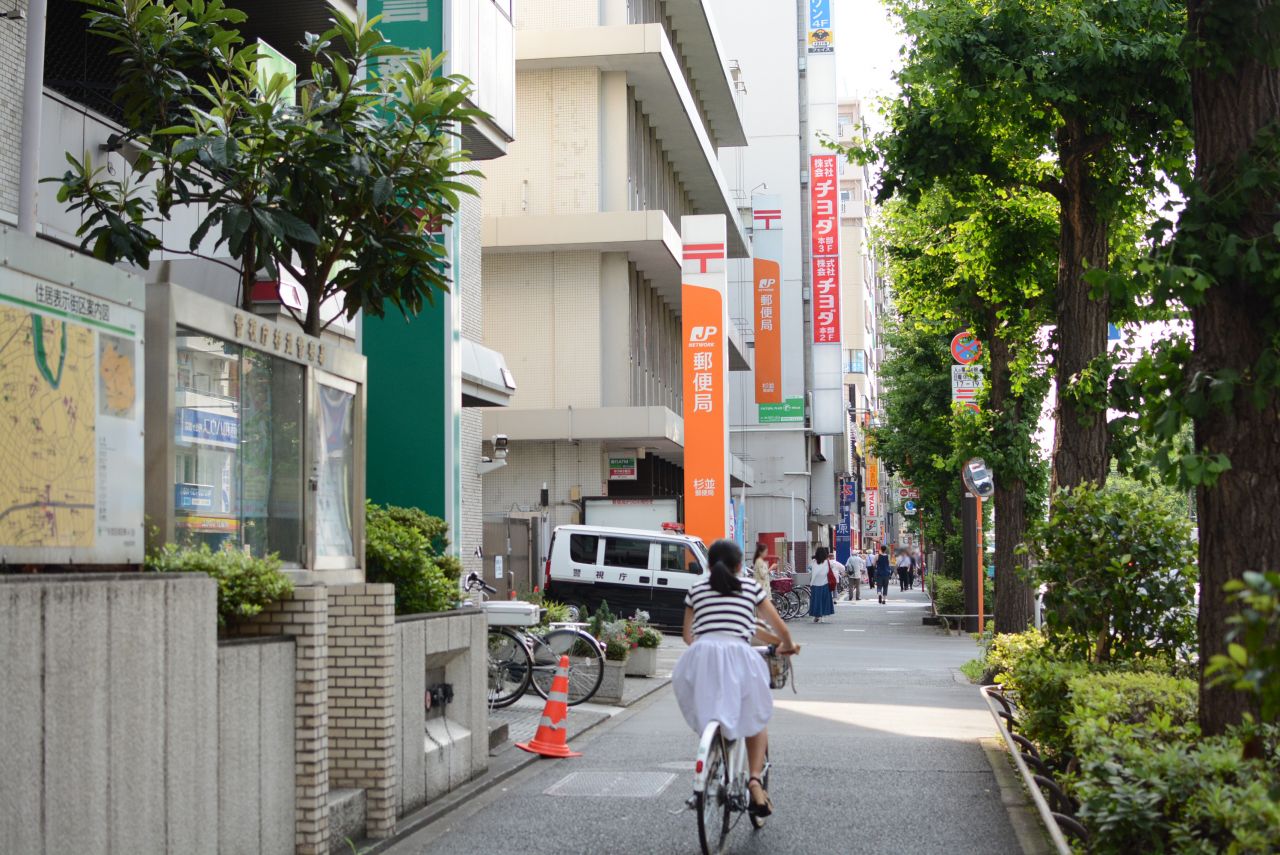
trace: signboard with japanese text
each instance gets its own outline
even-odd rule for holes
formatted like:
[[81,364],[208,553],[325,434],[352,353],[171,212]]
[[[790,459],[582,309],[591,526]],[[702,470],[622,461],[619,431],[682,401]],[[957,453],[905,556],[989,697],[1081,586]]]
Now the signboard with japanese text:
[[840,320],[839,211],[839,194],[836,154],[811,155],[810,162],[810,175],[813,335],[813,344],[839,344],[841,339]]
[[636,455],[624,456],[615,456],[611,455],[608,459],[608,481],[637,480],[637,459]]
[[983,371],[981,365],[969,365],[957,364],[951,366],[952,388],[952,404],[972,405],[971,409],[977,407],[975,400],[983,385]]
[[831,0],[808,0],[808,53],[833,53],[833,45],[831,13]]
[[852,507],[855,490],[855,485],[852,480],[842,479],[838,488],[838,497],[839,507],[835,537],[836,559],[842,565],[848,561],[852,548]]
[[782,261],[783,235],[781,213],[781,196],[753,196],[753,274],[755,297],[755,400],[757,404],[779,404],[783,403],[782,350]]
[[682,281],[682,342],[685,444],[684,487],[685,531],[709,543],[726,536],[729,526],[729,464],[727,388],[728,378],[726,223],[722,214],[681,217],[683,248]]
[[[144,361],[142,287],[139,281],[132,305],[103,298],[84,287],[66,287],[26,273],[16,266],[28,257],[20,236],[0,273],[0,424],[0,564],[137,564],[143,560],[144,536]],[[197,489],[191,497],[193,507],[204,498]],[[30,252],[51,252],[48,243]]]
[[875,490],[879,488],[879,463],[878,458],[872,457],[867,460],[867,471],[866,486],[868,490]]
[[758,409],[759,420],[760,424],[773,423],[804,422],[804,398],[789,398],[780,403],[759,404]]

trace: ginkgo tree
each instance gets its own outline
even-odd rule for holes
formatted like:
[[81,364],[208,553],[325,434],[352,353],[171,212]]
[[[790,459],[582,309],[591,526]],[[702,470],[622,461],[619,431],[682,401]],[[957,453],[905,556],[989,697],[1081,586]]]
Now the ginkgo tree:
[[890,0],[885,4],[900,18],[906,42],[898,82],[902,92],[887,108],[888,129],[856,156],[882,160],[880,199],[917,199],[940,185],[956,195],[967,193],[974,180],[1019,194],[1040,193],[1057,208],[1057,281],[1053,291],[1053,356],[1058,393],[1052,479],[1055,489],[1105,481],[1109,467],[1105,399],[1107,326],[1113,310],[1106,290],[1092,287],[1085,273],[1107,267],[1117,247],[1117,225],[1140,217],[1167,177],[1185,171],[1189,142],[1187,77],[1181,54],[1185,11],[1171,0]]
[[[1017,552],[1026,534],[1028,518],[1037,515],[1045,496],[1044,464],[1034,437],[1048,384],[1039,332],[1050,315],[1055,279],[1055,211],[1041,193],[1012,193],[975,180],[964,195],[953,194],[940,185],[910,201],[902,198],[885,205],[878,233],[893,283],[895,304],[904,324],[925,323],[948,330],[937,343],[944,353],[940,369],[947,372],[950,358],[946,345],[952,331],[969,330],[986,345],[986,382],[979,415],[955,408],[949,418],[954,455],[947,465],[952,479],[963,458],[980,454],[994,470],[996,490],[993,500],[998,521],[995,532],[996,631],[1021,632],[1033,619],[1033,594],[1025,578],[1025,557]],[[930,419],[924,412],[904,417]]]

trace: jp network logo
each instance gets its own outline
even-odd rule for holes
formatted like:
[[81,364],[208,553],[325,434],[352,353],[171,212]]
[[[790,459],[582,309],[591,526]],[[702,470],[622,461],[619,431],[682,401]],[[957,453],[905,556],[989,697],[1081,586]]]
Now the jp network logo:
[[689,343],[702,343],[710,341],[718,332],[718,327],[714,326],[695,326],[690,330]]

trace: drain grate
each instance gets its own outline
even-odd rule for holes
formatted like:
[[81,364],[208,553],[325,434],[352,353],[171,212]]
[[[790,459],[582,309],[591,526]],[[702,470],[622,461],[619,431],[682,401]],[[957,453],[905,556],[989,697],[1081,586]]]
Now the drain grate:
[[674,774],[651,772],[596,771],[571,773],[545,790],[543,794],[556,796],[653,798],[660,794],[675,778]]

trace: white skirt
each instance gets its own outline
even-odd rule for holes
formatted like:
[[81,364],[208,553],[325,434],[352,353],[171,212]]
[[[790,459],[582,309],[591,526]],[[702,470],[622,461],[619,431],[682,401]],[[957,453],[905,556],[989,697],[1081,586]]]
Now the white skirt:
[[673,672],[672,680],[677,701],[686,721],[699,735],[711,720],[719,721],[729,739],[755,735],[765,728],[771,716],[773,702],[769,684],[768,668],[762,656],[740,637],[721,634],[701,635],[680,657]]

